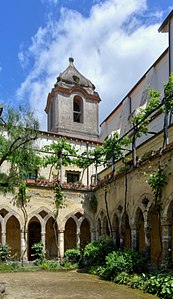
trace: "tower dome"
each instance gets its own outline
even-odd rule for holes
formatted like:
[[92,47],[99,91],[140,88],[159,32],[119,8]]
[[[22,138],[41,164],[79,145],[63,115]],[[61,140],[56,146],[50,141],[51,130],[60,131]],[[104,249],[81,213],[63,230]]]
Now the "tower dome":
[[88,88],[94,91],[95,89],[95,87],[93,83],[79,72],[74,65],[74,60],[71,56],[69,59],[69,65],[64,72],[60,73],[61,74],[57,77],[57,81],[55,85],[56,86],[64,86],[65,83],[67,88],[68,84],[69,86],[70,87],[76,85],[83,86],[81,87]]

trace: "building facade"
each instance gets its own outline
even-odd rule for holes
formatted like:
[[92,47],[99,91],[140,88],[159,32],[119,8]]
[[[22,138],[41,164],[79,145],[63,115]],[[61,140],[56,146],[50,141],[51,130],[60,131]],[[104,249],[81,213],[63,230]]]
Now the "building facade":
[[[42,241],[46,251],[47,258],[63,257],[66,249],[79,247],[83,248],[86,244],[104,234],[110,235],[114,240],[116,248],[128,247],[145,252],[149,260],[153,264],[161,263],[166,265],[171,264],[173,257],[173,191],[172,187],[173,165],[172,157],[173,149],[173,130],[171,114],[169,116],[168,134],[169,140],[167,144],[163,149],[163,133],[164,113],[158,113],[153,115],[148,125],[150,131],[155,133],[141,136],[137,141],[137,164],[126,171],[122,170],[124,166],[122,159],[115,162],[115,173],[108,167],[99,171],[98,184],[93,188],[93,181],[95,174],[94,164],[87,168],[83,175],[81,169],[76,166],[69,166],[63,167],[62,180],[62,186],[66,199],[64,207],[60,209],[56,223],[54,223],[54,195],[52,184],[55,173],[48,180],[50,168],[39,169],[37,181],[27,181],[29,190],[30,200],[27,206],[27,218],[26,229],[27,251],[25,245],[25,224],[23,215],[21,210],[12,204],[13,196],[0,194],[0,242],[4,244],[8,243],[12,249],[12,254],[16,254],[19,259],[23,253],[26,260],[32,260],[32,244]],[[173,69],[173,13],[172,11],[158,30],[169,34],[169,46],[120,103],[101,124],[101,135],[99,139],[98,130],[98,110],[100,98],[93,84],[75,68],[73,58],[69,58],[69,66],[59,75],[55,84],[48,96],[45,110],[48,118],[48,132],[39,132],[39,137],[35,143],[39,155],[43,156],[42,148],[63,137],[81,153],[87,150],[93,149],[115,132],[119,132],[121,138],[131,128],[130,117],[148,104],[148,89],[154,88],[160,91],[163,97],[164,83],[168,81],[169,76]],[[162,208],[158,211],[151,186],[146,182],[148,176],[158,169],[159,165],[165,165],[167,177],[167,183],[164,187],[162,197]],[[90,199],[93,195],[97,200],[97,211],[91,210]],[[130,153],[127,157],[130,163],[131,158]]]

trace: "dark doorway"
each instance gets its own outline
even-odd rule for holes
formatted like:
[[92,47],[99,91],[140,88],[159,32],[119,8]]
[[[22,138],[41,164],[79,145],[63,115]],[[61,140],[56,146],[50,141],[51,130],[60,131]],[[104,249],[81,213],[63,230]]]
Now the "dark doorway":
[[39,221],[35,218],[34,220],[29,223],[29,229],[28,227],[29,237],[29,247],[28,258],[30,261],[35,259],[38,257],[32,255],[35,254],[35,250],[33,249],[32,248],[33,244],[38,243],[41,241],[41,226]]

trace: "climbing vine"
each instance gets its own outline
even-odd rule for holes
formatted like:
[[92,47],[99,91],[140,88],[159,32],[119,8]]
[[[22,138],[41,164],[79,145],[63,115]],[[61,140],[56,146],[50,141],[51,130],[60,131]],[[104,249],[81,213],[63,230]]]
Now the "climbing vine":
[[167,184],[168,176],[166,173],[167,164],[159,164],[159,165],[158,169],[153,172],[150,176],[147,182],[151,186],[155,199],[155,204],[156,208],[160,213],[162,206],[162,201],[161,203],[163,189],[166,184]]

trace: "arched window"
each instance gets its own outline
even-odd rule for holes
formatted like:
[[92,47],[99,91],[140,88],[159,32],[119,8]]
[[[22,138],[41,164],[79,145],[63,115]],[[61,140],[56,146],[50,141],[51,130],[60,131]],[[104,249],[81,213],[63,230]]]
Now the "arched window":
[[82,123],[83,121],[83,102],[81,97],[77,96],[75,96],[73,100],[73,121],[75,122]]

